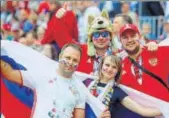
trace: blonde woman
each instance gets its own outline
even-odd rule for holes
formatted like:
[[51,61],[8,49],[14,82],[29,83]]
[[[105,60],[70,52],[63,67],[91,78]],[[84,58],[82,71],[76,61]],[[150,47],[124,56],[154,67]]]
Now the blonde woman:
[[[118,86],[120,75],[122,70],[121,63],[120,59],[116,56],[111,55],[109,56],[105,56],[102,60],[100,66],[98,76],[99,74],[99,79],[96,80],[92,82],[89,86],[90,92],[96,97],[100,100],[102,101],[102,103],[106,105],[109,109],[111,113],[111,117],[114,118],[119,118],[119,110],[122,110],[119,108],[125,107],[130,110],[142,116],[147,117],[152,117],[161,115],[161,113],[158,109],[154,108],[150,108],[144,107],[138,104],[134,101],[121,89]],[[128,116],[121,116],[125,114],[120,114],[121,115],[120,118],[122,117],[126,117],[125,118]]]

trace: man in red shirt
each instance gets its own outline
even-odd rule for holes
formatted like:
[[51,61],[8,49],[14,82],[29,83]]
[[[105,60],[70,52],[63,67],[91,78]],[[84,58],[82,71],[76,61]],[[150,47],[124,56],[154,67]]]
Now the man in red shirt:
[[51,17],[51,18],[48,23],[47,25],[47,29],[46,29],[44,37],[41,41],[42,44],[45,44],[55,42],[59,49],[61,49],[65,44],[70,43],[74,40],[77,41],[78,39],[78,33],[77,20],[75,14],[70,10],[68,10],[62,18],[62,19],[56,17],[55,14],[55,12],[56,14],[59,8],[56,8],[56,10]]
[[145,69],[149,71],[157,76],[162,79],[167,86],[168,86],[169,71],[169,46],[164,46],[159,47],[157,51],[151,52],[153,51],[148,51],[146,47],[142,47],[139,42],[140,37],[140,33],[138,29],[135,25],[129,24],[123,26],[120,30],[120,39],[123,47],[127,53],[129,55],[123,61],[123,69],[121,83],[127,86],[135,89],[142,92],[162,100],[168,101],[169,103],[169,92],[165,86],[151,75],[148,74],[144,71],[134,64],[133,60],[138,64],[142,66]]

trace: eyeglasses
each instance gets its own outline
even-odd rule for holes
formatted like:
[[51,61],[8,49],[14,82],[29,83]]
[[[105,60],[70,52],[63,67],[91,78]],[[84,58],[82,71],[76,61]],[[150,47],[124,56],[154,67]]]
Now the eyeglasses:
[[100,36],[100,35],[104,38],[108,37],[110,34],[108,31],[103,31],[105,32],[95,32],[91,35],[95,38],[99,38]]

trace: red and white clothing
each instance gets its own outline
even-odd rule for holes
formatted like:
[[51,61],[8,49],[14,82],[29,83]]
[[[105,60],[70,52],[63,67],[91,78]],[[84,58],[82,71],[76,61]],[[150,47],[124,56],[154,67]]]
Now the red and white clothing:
[[93,70],[94,57],[92,57],[88,56],[87,52],[88,48],[87,45],[83,44],[85,45],[81,45],[82,51],[82,55],[80,63],[78,67],[77,71],[83,72],[89,74],[94,71]]
[[[152,96],[169,102],[169,93],[167,89],[158,81],[149,75],[141,71],[140,72],[141,78],[140,78],[142,82],[139,82],[136,77],[133,70],[133,65],[131,61],[130,61],[128,57],[126,57],[123,61],[123,69],[121,83],[127,86],[135,89],[142,92]],[[164,46],[166,47],[159,47],[157,51],[153,52],[148,51],[146,48],[143,48],[142,52],[140,55],[141,61],[140,65],[141,64],[144,68],[160,77],[166,84],[168,84],[169,72],[169,46]]]
[[34,90],[34,96],[35,94],[34,103],[34,107],[32,113],[32,117],[35,118],[52,118],[56,117],[61,118],[71,118],[74,108],[79,108],[84,109],[85,107],[85,96],[80,92],[80,88],[76,87],[79,86],[76,84],[78,84],[74,77],[70,78],[65,78],[61,76],[59,76],[56,72],[56,70],[53,70],[53,75],[49,76],[42,76],[39,74],[32,72],[25,71],[21,71],[23,81],[23,85],[28,87]]
[[112,52],[110,48],[108,48],[105,54],[106,55],[101,56],[97,55],[93,56],[92,57],[87,54],[88,46],[85,44],[81,45],[80,44],[82,51],[82,55],[80,63],[78,68],[77,71],[83,72],[88,74],[97,75],[99,67],[99,65],[103,56],[112,54]]

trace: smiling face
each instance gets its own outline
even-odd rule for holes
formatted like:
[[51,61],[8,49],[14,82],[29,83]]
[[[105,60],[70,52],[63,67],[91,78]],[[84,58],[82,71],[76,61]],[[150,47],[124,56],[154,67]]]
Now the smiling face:
[[99,72],[100,79],[104,79],[108,80],[108,81],[116,78],[119,79],[119,75],[121,71],[121,66],[120,59],[118,57],[111,55],[112,56],[108,56],[104,57],[101,63],[100,69]]
[[122,34],[120,39],[124,49],[128,52],[129,55],[133,55],[137,53],[139,51],[140,45],[138,39],[139,41],[140,36],[137,32],[129,29],[129,30],[124,31]]
[[80,60],[80,55],[81,57],[80,51],[79,51],[76,49],[72,47],[68,47],[62,52],[61,52],[59,60],[59,64],[60,70],[63,72],[61,73],[68,74],[72,74],[77,68],[79,64]]
[[97,31],[99,32],[94,32],[92,35],[92,40],[94,45],[96,49],[99,48],[99,49],[103,49],[107,48],[109,44],[111,39],[110,34],[108,31]]

